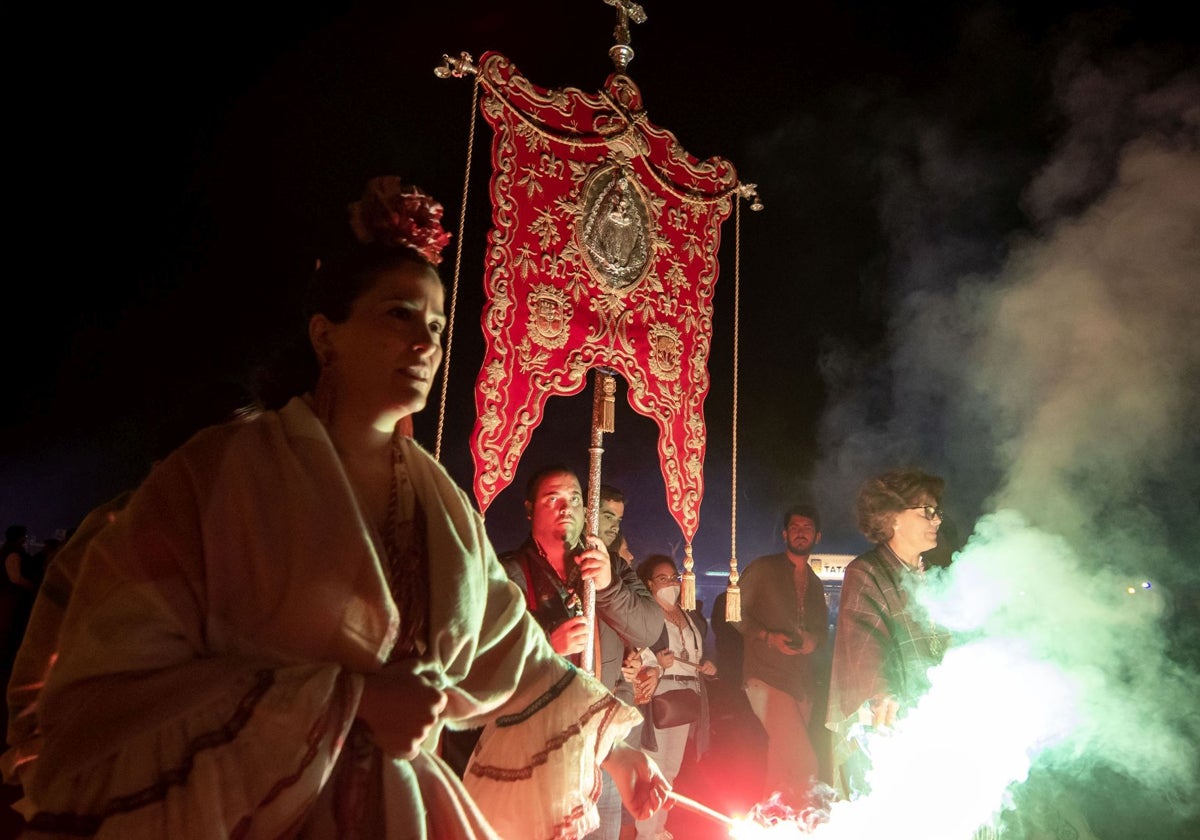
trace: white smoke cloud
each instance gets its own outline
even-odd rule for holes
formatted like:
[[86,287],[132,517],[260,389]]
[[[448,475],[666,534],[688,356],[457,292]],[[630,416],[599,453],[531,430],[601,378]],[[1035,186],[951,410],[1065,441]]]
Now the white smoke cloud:
[[[1099,68],[1073,52],[1061,67],[1064,110],[1074,126],[1024,194],[1034,229],[1012,240],[1001,269],[935,283],[936,234],[905,230],[914,293],[896,301],[892,353],[829,411],[827,442],[837,442],[822,469],[831,484],[862,480],[866,463],[914,463],[948,478],[946,505],[978,506],[970,538],[950,569],[927,589],[927,606],[961,640],[931,676],[934,687],[916,711],[876,748],[875,794],[837,808],[822,837],[861,836],[906,824],[927,838],[969,838],[974,827],[1010,812],[1006,825],[1019,837],[1021,816],[1082,810],[1096,837],[1185,837],[1200,813],[1200,678],[1193,644],[1197,611],[1195,541],[1200,538],[1200,197],[1200,80],[1194,71],[1166,79],[1126,56]],[[825,361],[838,387],[864,371],[840,356]],[[890,409],[873,417],[872,405]]]

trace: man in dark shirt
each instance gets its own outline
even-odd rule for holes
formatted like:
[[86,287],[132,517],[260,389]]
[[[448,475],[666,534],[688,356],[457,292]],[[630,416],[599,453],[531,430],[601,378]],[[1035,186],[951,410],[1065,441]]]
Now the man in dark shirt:
[[760,557],[752,561],[741,576],[741,621],[736,624],[744,640],[743,680],[748,701],[767,734],[767,757],[764,782],[764,798],[777,791],[791,805],[800,806],[819,774],[819,762],[808,730],[813,705],[823,706],[817,699],[818,682],[813,655],[825,642],[828,635],[828,617],[822,582],[809,564],[810,554],[820,538],[820,516],[813,505],[794,505],[784,514],[782,535],[787,549],[782,553]]

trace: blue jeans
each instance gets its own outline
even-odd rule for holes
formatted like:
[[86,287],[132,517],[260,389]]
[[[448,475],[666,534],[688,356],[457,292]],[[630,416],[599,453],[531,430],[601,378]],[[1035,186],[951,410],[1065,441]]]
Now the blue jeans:
[[615,783],[607,773],[602,772],[602,786],[600,795],[597,801],[597,808],[599,813],[600,825],[596,830],[586,836],[583,840],[618,840],[621,826],[622,814],[622,801]]

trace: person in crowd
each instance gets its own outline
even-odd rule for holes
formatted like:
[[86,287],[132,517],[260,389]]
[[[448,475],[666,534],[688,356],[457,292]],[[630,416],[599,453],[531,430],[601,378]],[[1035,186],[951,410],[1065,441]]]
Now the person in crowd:
[[950,636],[932,622],[911,596],[924,578],[923,554],[936,546],[942,515],[940,502],[945,480],[915,468],[901,468],[870,478],[859,487],[855,510],[859,529],[875,546],[849,563],[845,569],[835,634],[827,718],[834,742],[835,786],[840,796],[853,799],[868,792],[866,773],[870,766],[867,740],[875,733],[885,732],[928,690],[927,670],[940,662]]
[[[40,751],[41,735],[36,716],[36,700],[57,654],[59,632],[86,547],[94,535],[106,525],[114,521],[133,495],[133,489],[127,489],[90,511],[78,525],[67,528],[58,550],[49,552],[42,567],[44,576],[31,612],[31,617],[15,660],[7,689],[8,722],[7,727],[8,750],[0,756],[0,770],[6,782],[21,788],[23,777]],[[215,389],[203,387],[203,396],[189,412],[174,411],[161,414],[150,469],[202,428],[241,416],[247,409],[248,394],[243,384],[232,391],[226,383],[219,383]],[[53,540],[46,540],[46,547],[53,547]]]
[[[708,626],[698,610],[685,610],[678,604],[681,588],[679,571],[672,559],[665,555],[651,555],[639,564],[637,574],[652,593],[665,618],[666,634],[665,645],[657,644],[643,652],[643,665],[658,668],[659,678],[649,702],[651,709],[643,726],[642,745],[670,782],[674,782],[682,766],[689,741],[693,742],[695,758],[701,758],[707,749],[709,720],[704,679],[717,676],[716,664],[705,655],[704,642]],[[680,690],[696,694],[691,706],[696,710],[696,716],[690,720],[672,725],[657,725],[653,709],[656,696],[661,699],[666,693]],[[636,820],[636,837],[654,840],[672,837],[666,828],[668,812],[660,811],[648,818]]]
[[28,567],[28,528],[21,524],[14,524],[6,527],[4,543],[0,551],[3,558],[5,576],[9,583],[16,583],[22,578],[21,571],[23,567]]
[[752,710],[744,690],[743,667],[745,644],[736,624],[727,620],[727,593],[723,588],[714,599],[710,620],[715,649],[715,659],[721,678],[710,686],[710,700],[714,717],[713,733],[715,737],[722,734],[721,730],[727,730],[731,740],[739,744],[747,744],[762,733],[761,725]]
[[820,539],[820,514],[813,504],[795,504],[786,511],[782,520],[785,551],[753,559],[741,576],[741,621],[736,624],[744,641],[743,678],[746,696],[768,739],[764,780],[764,799],[777,793],[783,803],[800,808],[807,800],[810,789],[819,777],[819,761],[808,729],[814,705],[822,705],[816,697],[819,685],[813,656],[828,637],[828,615],[822,582],[808,562],[812,551]]
[[[131,489],[90,512],[79,526],[70,528],[65,539],[47,565],[23,640],[15,657],[10,680],[7,684],[7,749],[0,757],[0,771],[6,783],[23,787],[25,774],[30,770],[41,748],[42,734],[37,722],[37,699],[51,667],[57,656],[60,628],[86,546],[94,534],[115,519],[115,514],[125,506],[132,495]],[[17,810],[24,811],[24,803],[18,803]]]
[[[598,535],[605,544],[614,563],[614,567],[631,586],[640,584],[636,576],[635,560],[622,524],[628,500],[621,489],[606,483],[599,486],[599,522]],[[657,672],[652,674],[641,667],[641,648],[627,642],[625,646],[621,675],[611,688],[618,697],[630,703],[637,702],[635,695],[649,696],[657,682]],[[632,814],[622,807],[620,840],[626,840],[635,836],[636,822]],[[641,725],[637,725],[627,736],[627,743],[640,744]],[[649,599],[650,595],[648,591],[642,597]]]
[[[647,816],[665,804],[671,786],[649,759],[621,741],[638,714],[555,652],[501,569],[477,511],[442,467],[405,432],[413,413],[424,407],[442,355],[444,291],[436,270],[446,240],[440,204],[397,177],[374,178],[350,209],[352,239],[319,263],[308,302],[306,369],[286,401],[265,394],[259,411],[201,430],[156,466],[119,511],[88,540],[59,632],[58,654],[35,704],[42,747],[23,775],[29,836],[314,838],[579,837],[593,828],[600,767],[612,776],[631,811]],[[472,764],[462,781],[435,754],[441,728],[486,725]],[[265,383],[283,389],[287,376]]]
[[722,679],[741,685],[744,654],[744,643],[742,637],[735,624],[726,620],[727,606],[727,592],[723,590],[714,599],[711,617],[711,623],[716,649],[717,664],[722,674]]
[[63,541],[56,537],[49,537],[42,541],[40,548],[33,552],[25,551],[15,582],[17,595],[14,622],[14,647],[10,653],[9,665],[14,660],[28,626],[35,602],[41,587],[47,568],[61,547]]
[[622,529],[622,524],[626,507],[626,498],[623,492],[613,485],[601,484],[599,491],[599,525],[598,534],[608,549],[610,556],[619,558],[632,566],[635,561]]
[[61,545],[61,540],[55,537],[46,538],[37,551],[32,552],[27,549],[27,535],[20,540],[20,546],[14,551],[6,553],[5,569],[14,594],[12,612],[10,641],[5,653],[4,668],[10,671],[26,632],[37,596],[45,574],[45,570]]
[[46,570],[55,557],[62,546],[63,539],[56,537],[49,537],[43,541],[41,549],[34,554],[29,574],[25,575],[34,585],[35,590],[41,585]]
[[35,561],[28,548],[28,527],[22,524],[14,524],[6,527],[5,538],[0,554],[3,561],[4,576],[0,583],[0,617],[3,621],[4,643],[0,651],[0,675],[7,679],[23,636],[38,586],[38,581],[33,572]]
[[[527,481],[525,507],[531,532],[520,547],[501,556],[501,562],[510,579],[518,586],[533,616],[543,628],[554,650],[578,663],[587,643],[592,642],[594,676],[611,689],[617,686],[626,647],[645,648],[656,642],[663,633],[664,617],[650,593],[626,563],[610,556],[600,535],[584,535],[584,509],[582,489],[575,471],[561,465],[548,465],[536,470]],[[604,776],[600,800],[601,824],[593,837],[614,840],[619,837],[622,803],[613,779]],[[595,622],[589,622],[582,610],[585,580],[591,580],[595,588]]]

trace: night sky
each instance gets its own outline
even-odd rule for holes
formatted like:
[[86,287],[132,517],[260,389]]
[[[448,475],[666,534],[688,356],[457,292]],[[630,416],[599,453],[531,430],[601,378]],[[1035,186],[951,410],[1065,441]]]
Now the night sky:
[[[812,494],[826,512],[825,549],[853,553],[865,547],[851,516],[854,486],[869,474],[900,463],[915,463],[948,478],[946,506],[963,539],[1005,480],[1012,428],[992,428],[970,408],[972,376],[932,369],[913,379],[906,341],[933,328],[949,362],[974,363],[957,293],[1003,285],[1015,247],[1083,216],[1114,182],[1122,153],[1142,132],[1171,133],[1195,155],[1197,35],[1166,2],[1125,8],[1058,3],[803,3],[785,23],[771,2],[648,3],[646,23],[633,26],[631,76],[641,89],[649,116],[697,158],[723,157],[758,188],[766,209],[742,216],[737,536],[741,560],[777,547],[779,512],[793,499]],[[456,228],[465,176],[471,84],[433,76],[443,53],[502,51],[534,84],[596,91],[609,73],[615,11],[600,0],[574,2],[326,3],[320,11],[207,3],[127,11],[89,9],[61,21],[40,10],[16,13],[46,57],[15,90],[18,191],[4,308],[9,333],[0,484],[1,515],[46,537],[141,478],[152,459],[239,402],[247,369],[289,334],[305,276],[368,176],[401,173],[441,199]],[[482,253],[490,216],[487,188],[490,130],[481,118],[476,129],[442,460],[464,487],[470,487],[471,394],[481,355]],[[710,370],[706,487],[695,554],[701,567],[726,568],[730,556],[734,230],[732,215],[724,227]],[[679,551],[679,531],[666,511],[651,422],[628,409],[621,384],[616,432],[605,437],[604,476],[631,495],[627,527],[637,552]],[[587,467],[590,391],[551,400],[515,483],[489,509],[489,527],[501,547],[520,538],[525,526],[518,501],[526,468],[551,459]],[[438,408],[434,402],[418,419],[418,436],[432,449]]]

